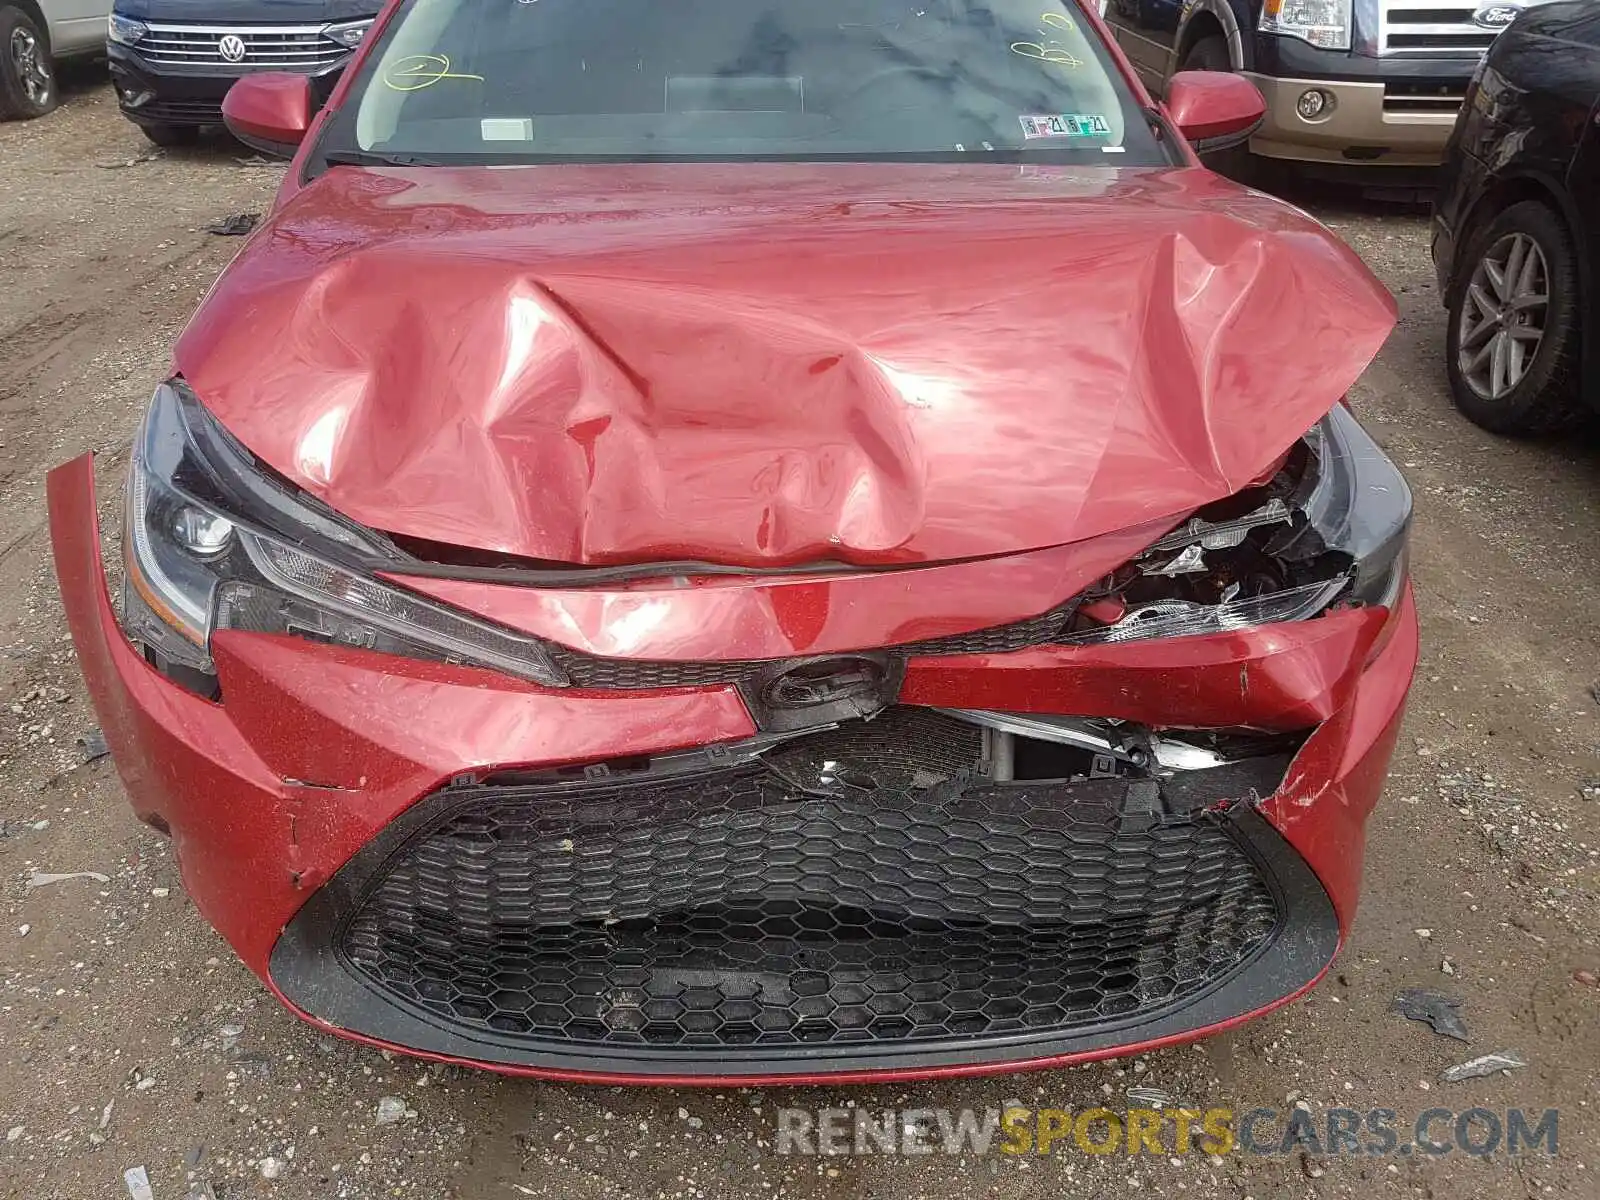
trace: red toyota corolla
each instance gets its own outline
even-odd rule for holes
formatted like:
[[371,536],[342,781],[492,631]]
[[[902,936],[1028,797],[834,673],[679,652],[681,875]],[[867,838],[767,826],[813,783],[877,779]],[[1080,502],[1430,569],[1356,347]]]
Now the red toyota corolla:
[[1202,170],[1185,138],[1239,137],[1262,111],[1242,79],[1180,74],[1155,106],[1088,7],[1049,0],[395,0],[318,116],[302,77],[246,76],[226,103],[231,127],[257,144],[301,145],[275,206],[186,330],[137,436],[128,481],[120,611],[103,577],[90,459],[62,465],[48,483],[56,564],[78,655],[137,814],[171,836],[193,901],[285,1004],[331,1032],[432,1057],[567,1079],[663,1082],[853,1080],[1015,1070],[1193,1039],[1287,1001],[1324,972],[1356,910],[1365,821],[1379,794],[1418,651],[1405,551],[1411,499],[1402,477],[1340,402],[1393,325],[1391,298],[1347,248],[1299,211]]

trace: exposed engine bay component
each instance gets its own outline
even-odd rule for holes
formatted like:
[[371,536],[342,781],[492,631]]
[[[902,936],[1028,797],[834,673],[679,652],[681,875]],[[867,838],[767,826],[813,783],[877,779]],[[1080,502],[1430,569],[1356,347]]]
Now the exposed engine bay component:
[[1146,639],[1200,635],[1315,617],[1336,603],[1393,605],[1405,578],[1405,545],[1411,513],[1410,492],[1401,474],[1341,404],[1297,443],[1273,479],[1208,506],[1085,593],[1070,630],[1056,640],[1065,644],[1107,644]]
[[1133,771],[1159,776],[1223,766],[1230,763],[1282,753],[1294,747],[1294,739],[1243,734],[1193,732],[1186,738],[1115,720],[970,710],[942,709],[942,713],[1003,736],[1007,747],[1002,756],[991,758],[993,779],[1015,779],[1018,739],[1085,750],[1089,756],[1080,774],[1084,778],[1111,778]]
[[1208,569],[1204,560],[1204,550],[1201,545],[1195,544],[1187,547],[1169,562],[1161,566],[1143,566],[1144,574],[1162,576],[1174,576],[1186,574],[1205,573]]
[[[974,781],[1011,782],[1155,778],[1165,780],[1233,765],[1253,773],[1265,767],[1279,772],[1304,741],[1303,735],[1224,730],[1158,731],[1129,722],[1105,719],[892,705],[870,719],[850,719],[655,757],[647,767],[655,775],[735,767],[761,760],[800,793],[830,795],[886,789],[920,791],[963,786]],[[604,780],[645,768],[643,763],[617,762],[579,765],[535,772],[499,771],[494,779],[522,784]]]
[[1273,498],[1254,511],[1241,517],[1212,522],[1198,516],[1191,519],[1150,547],[1152,553],[1170,550],[1197,548],[1203,551],[1233,548],[1241,544],[1250,530],[1265,526],[1290,523],[1293,515],[1282,499]]
[[1084,719],[1057,716],[947,709],[942,711],[953,717],[990,729],[1028,738],[1074,746],[1096,753],[1108,755],[1133,766],[1144,767],[1150,760],[1149,752],[1132,738],[1115,736],[1106,724]]
[[[1241,517],[1213,522],[1197,516],[1190,519],[1173,532],[1154,544],[1138,561],[1144,575],[1171,576],[1208,573],[1209,569],[1205,560],[1205,551],[1233,549],[1241,545],[1252,529],[1292,522],[1292,513],[1281,499],[1273,498],[1256,510]],[[1164,564],[1159,564],[1159,555],[1178,549],[1177,555]]]
[[1193,770],[1202,770],[1224,765],[1230,761],[1216,750],[1167,737],[1152,737],[1149,742],[1156,761],[1157,774]]

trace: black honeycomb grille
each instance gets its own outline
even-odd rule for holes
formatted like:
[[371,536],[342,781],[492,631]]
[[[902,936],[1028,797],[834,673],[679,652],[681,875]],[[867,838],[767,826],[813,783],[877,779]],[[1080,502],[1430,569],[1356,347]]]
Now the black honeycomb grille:
[[1007,653],[1051,642],[1063,633],[1078,604],[1075,599],[1039,616],[1010,624],[911,643],[900,648],[907,654],[928,656],[994,653]]
[[380,991],[458,1027],[541,1041],[675,1048],[909,1042],[1060,1030],[1129,1018],[1178,1005],[1229,974],[1268,940],[1281,919],[1278,902],[1222,815],[1169,815],[1129,797],[1154,795],[1154,782],[1119,780],[994,784],[977,775],[979,731],[935,713],[892,708],[876,721],[797,739],[733,767],[569,783],[476,784],[436,798],[442,816],[393,853],[366,889],[337,939],[345,962]]
[[[769,660],[682,661],[627,659],[596,656],[551,643],[545,650],[575,687],[614,690],[647,690],[660,688],[746,685],[773,662]],[[1010,624],[890,647],[887,652],[906,656],[962,655],[1011,652],[1051,642],[1062,633],[1076,605],[1075,600],[1039,616]]]
[[547,653],[574,687],[610,690],[642,690],[735,685],[749,681],[767,664],[759,661],[741,660],[704,661],[632,660],[595,656],[552,644],[545,647]]

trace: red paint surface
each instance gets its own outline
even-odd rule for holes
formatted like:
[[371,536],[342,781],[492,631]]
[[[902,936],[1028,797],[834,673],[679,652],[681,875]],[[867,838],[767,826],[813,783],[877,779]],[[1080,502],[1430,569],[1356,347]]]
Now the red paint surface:
[[245,77],[229,88],[222,103],[223,117],[229,129],[237,136],[277,145],[296,146],[311,124],[311,86],[307,76],[286,72],[267,72]]
[[[200,910],[263,980],[272,945],[309,893],[406,807],[456,773],[482,767],[549,764],[656,752],[748,736],[755,730],[732,689],[618,694],[551,691],[485,671],[416,662],[265,635],[220,633],[213,646],[227,706],[208,703],[173,685],[144,663],[117,628],[102,574],[90,458],[85,456],[51,472],[48,488],[57,573],[74,641],[103,728],[136,812],[162,820],[172,830],[186,887]],[[1417,653],[1415,613],[1408,592],[1371,661],[1385,613],[1373,610],[1202,638],[988,656],[913,660],[906,681],[906,701],[1103,714],[1119,694],[1129,717],[1163,725],[1213,712],[1270,728],[1308,719],[1322,721],[1264,812],[1318,872],[1346,929],[1356,910],[1364,822],[1379,794]],[[1075,1057],[953,1070],[981,1074],[1082,1061]],[[921,1077],[929,1072],[892,1071],[827,1077],[833,1081]],[[559,1078],[644,1082],[624,1076],[561,1074]],[[648,1081],[711,1084],[729,1080],[655,1078]]]
[[1137,170],[980,165],[743,164],[331,170],[283,203],[224,273],[176,347],[175,361],[202,401],[248,446],[290,478],[356,520],[391,532],[545,559],[589,563],[689,558],[736,564],[925,562],[1003,554],[1076,542],[1183,514],[1244,487],[1342,396],[1377,350],[1395,320],[1392,299],[1346,246],[1296,210],[1198,168]]
[[117,627],[102,573],[90,457],[85,455],[49,473],[48,492],[57,576],[82,670],[113,757],[137,814],[160,817],[172,831],[186,887],[202,912],[253,970],[265,977],[267,957],[281,929],[314,888],[411,803],[461,771],[479,767],[579,761],[628,753],[652,753],[751,736],[756,729],[733,689],[635,694],[620,704],[614,696],[540,688],[496,673],[323,646],[298,639],[223,631],[212,642],[226,706],[210,703],[170,683],[144,662]]
[[1169,116],[1188,140],[1194,141],[1243,132],[1254,127],[1265,116],[1265,103],[1259,90],[1244,77],[1221,72],[1201,71],[1181,71],[1172,76],[1166,88],[1166,106]]
[[688,581],[650,580],[613,588],[536,588],[390,574],[385,576],[408,587],[528,633],[598,655],[668,660],[759,659],[883,647],[1007,624],[1051,610],[1167,533],[1170,521],[1118,531],[1087,542],[999,558],[872,573],[781,578],[700,576]]
[[1387,617],[1385,609],[1338,611],[1315,621],[1274,625],[1206,636],[1077,647],[1038,647],[1003,655],[956,656],[913,660],[900,695],[905,702],[925,705],[1115,717],[1161,726],[1196,727],[1236,726],[1283,730],[1303,729],[1326,720],[1347,702],[1361,678],[1361,667]]

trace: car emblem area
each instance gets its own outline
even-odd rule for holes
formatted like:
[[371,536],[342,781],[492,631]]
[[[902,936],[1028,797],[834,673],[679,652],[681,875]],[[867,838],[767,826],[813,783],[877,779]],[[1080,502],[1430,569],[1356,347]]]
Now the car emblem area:
[[219,54],[227,61],[236,63],[243,61],[246,55],[247,49],[243,39],[236,35],[226,35],[219,40],[218,47]]
[[866,652],[786,660],[773,663],[742,687],[747,704],[763,729],[780,731],[815,727],[846,719],[871,717],[896,700],[904,674],[904,660],[891,654]]
[[1506,3],[1490,3],[1479,6],[1473,13],[1473,22],[1482,27],[1496,29],[1503,28],[1511,23],[1522,9],[1518,5]]

